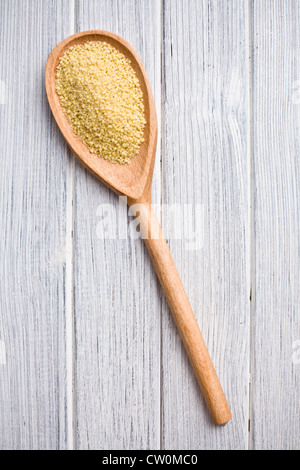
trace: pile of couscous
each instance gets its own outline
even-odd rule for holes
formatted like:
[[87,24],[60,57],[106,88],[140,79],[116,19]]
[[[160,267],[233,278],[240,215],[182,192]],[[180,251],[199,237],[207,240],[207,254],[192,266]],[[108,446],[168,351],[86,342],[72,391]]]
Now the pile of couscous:
[[144,129],[146,125],[142,90],[138,79],[129,60],[119,51],[109,44],[101,41],[91,41],[83,44],[70,47],[61,57],[57,68],[56,79],[56,90],[67,118],[75,134],[81,139],[91,152],[113,163],[127,164],[133,156],[137,154],[143,141]]

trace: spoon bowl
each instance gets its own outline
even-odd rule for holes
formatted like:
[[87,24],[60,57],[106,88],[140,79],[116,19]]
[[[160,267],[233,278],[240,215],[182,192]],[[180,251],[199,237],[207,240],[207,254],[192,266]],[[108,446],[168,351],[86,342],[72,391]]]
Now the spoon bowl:
[[[89,31],[75,34],[64,40],[55,47],[48,58],[45,74],[45,82],[47,95],[50,107],[57,123],[69,146],[80,162],[90,171],[117,194],[127,196],[130,201],[140,200],[143,195],[150,200],[151,186],[157,141],[157,119],[154,100],[148,78],[143,64],[132,46],[122,38],[112,33],[104,31]],[[131,158],[130,164],[124,164],[112,163],[92,153],[73,131],[65,115],[56,91],[56,71],[60,58],[69,47],[84,43],[89,41],[101,41],[109,44],[121,52],[130,62],[139,80],[143,94],[146,123],[144,131],[144,141],[140,147],[138,154]]]
[[[231,413],[190,304],[171,255],[157,218],[153,210],[151,202],[151,188],[157,140],[157,120],[154,101],[148,79],[143,64],[134,49],[122,38],[112,33],[104,31],[89,31],[76,34],[64,40],[54,48],[49,57],[46,68],[45,81],[47,94],[50,106],[57,123],[68,144],[81,163],[92,173],[118,194],[127,196],[128,205],[138,214],[141,233],[146,245],[183,342],[210,411],[214,421],[218,425],[223,425],[231,419]],[[116,48],[128,58],[139,80],[143,94],[146,123],[143,142],[138,153],[132,157],[130,164],[120,164],[107,161],[92,153],[72,130],[65,115],[56,91],[56,71],[60,58],[69,47],[88,41],[104,41]]]

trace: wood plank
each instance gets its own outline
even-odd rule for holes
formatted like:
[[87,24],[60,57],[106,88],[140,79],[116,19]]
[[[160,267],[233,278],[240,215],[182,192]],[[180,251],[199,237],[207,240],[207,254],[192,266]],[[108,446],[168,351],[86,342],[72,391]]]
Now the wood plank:
[[74,8],[73,2],[11,0],[0,2],[0,53],[2,93],[0,105],[0,144],[1,148],[0,201],[0,227],[1,231],[0,252],[1,263],[0,328],[1,353],[0,370],[0,449],[63,449],[67,447],[66,350],[65,300],[66,242],[66,192],[70,165],[69,152],[57,128],[48,106],[44,84],[44,70],[47,58],[54,45],[72,32]]
[[[102,234],[101,213],[109,225],[113,225],[113,211],[119,211],[119,199],[79,165],[75,164],[74,258],[76,362],[75,369],[76,403],[76,447],[80,449],[157,449],[160,444],[160,323],[161,309],[160,288],[142,240],[120,239],[112,233]],[[131,43],[144,61],[160,112],[160,1],[137,2],[132,0],[119,0],[83,1],[79,0],[76,9],[77,30],[103,29],[119,34]],[[154,201],[160,203],[160,159],[158,150],[154,181]],[[126,237],[129,224],[125,209],[125,217],[119,226]],[[106,203],[109,214],[102,213]]]
[[[249,291],[252,282],[251,333],[250,447],[254,449],[299,449],[299,261],[299,190],[297,184],[299,177],[299,4],[293,0],[257,1],[247,2],[179,0],[153,1],[114,0],[63,2],[49,0],[41,5],[33,0],[0,1],[0,149],[2,165],[0,188],[1,267],[0,328],[0,449],[32,449],[97,448],[234,449],[247,448],[248,433]],[[146,64],[160,113],[160,54],[163,41],[163,153],[162,170],[159,150],[155,172],[154,201],[164,210],[162,224],[169,244],[233,412],[233,420],[224,429],[213,426],[168,309],[162,295],[142,241],[101,238],[101,204],[106,203],[118,211],[120,201],[76,164],[73,173],[71,156],[51,116],[44,93],[43,74],[47,56],[55,44],[73,32],[76,18],[76,29],[109,29],[122,35],[134,45]],[[173,240],[171,203],[177,203],[179,228],[185,215],[187,227],[182,240]],[[249,71],[252,75],[251,90],[252,161],[249,165]],[[195,251],[186,231],[195,229],[196,221],[201,248]],[[75,216],[74,284],[75,294],[73,304],[72,202]],[[252,66],[248,69],[248,36],[252,41]],[[253,202],[254,217],[251,232],[249,204]],[[164,34],[161,38],[161,7],[163,3]],[[71,391],[75,353],[75,392]],[[120,229],[127,231],[126,214]],[[74,352],[72,342],[74,325],[76,345]],[[73,420],[76,426],[73,444]],[[247,196],[253,190],[253,201]]]
[[252,306],[252,357],[251,410],[251,449],[287,450],[300,449],[300,436],[299,404],[300,400],[300,367],[297,358],[297,347],[300,335],[299,303],[299,227],[299,138],[300,106],[299,93],[300,63],[300,3],[292,0],[267,1],[263,2],[255,1],[251,3],[252,66],[253,136],[253,160],[254,248]]
[[[163,228],[169,232],[169,245],[216,369],[233,413],[233,419],[224,427],[216,427],[212,422],[192,370],[168,309],[164,303],[162,316],[162,444],[164,449],[246,449],[248,441],[248,382],[249,360],[249,249],[248,197],[249,149],[248,6],[246,1],[223,2],[166,0],[163,14],[164,26],[164,141],[162,156],[163,202],[168,205],[178,204],[178,223],[183,225],[186,216],[185,234],[177,241],[171,225],[171,215],[167,213],[163,219]],[[197,223],[200,248],[192,250],[187,231],[193,232]],[[191,205],[191,215],[186,217],[188,205]]]

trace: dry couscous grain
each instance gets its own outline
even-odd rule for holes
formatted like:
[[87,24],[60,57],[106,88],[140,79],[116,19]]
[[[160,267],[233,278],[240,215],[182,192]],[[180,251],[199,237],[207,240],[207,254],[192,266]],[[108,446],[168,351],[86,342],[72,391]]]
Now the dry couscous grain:
[[144,129],[146,125],[142,90],[138,79],[129,60],[119,51],[109,44],[101,41],[90,41],[83,44],[72,46],[63,54],[57,67],[56,76],[56,90],[67,118],[74,132],[85,144],[91,152],[113,163],[129,163],[130,159],[137,153],[143,141]]

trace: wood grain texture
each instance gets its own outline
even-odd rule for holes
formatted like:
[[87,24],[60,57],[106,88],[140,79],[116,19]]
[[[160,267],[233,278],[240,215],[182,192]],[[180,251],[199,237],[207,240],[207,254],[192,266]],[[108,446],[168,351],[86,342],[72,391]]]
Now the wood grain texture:
[[[75,376],[76,398],[76,446],[81,449],[129,449],[160,448],[160,325],[161,303],[159,286],[142,240],[110,238],[109,232],[101,239],[99,229],[103,204],[110,204],[113,210],[119,208],[119,202],[117,197],[78,165],[75,165],[74,271],[75,295],[74,301],[76,320],[76,357]],[[102,29],[115,32],[126,39],[137,51],[145,65],[156,101],[160,102],[160,2],[121,1],[77,1],[77,30]],[[154,176],[154,193],[159,186],[159,153]],[[128,230],[128,218],[125,212],[125,220],[121,221],[122,229]],[[112,216],[108,215],[106,220],[111,226]]]
[[232,417],[232,415],[214,367],[208,352],[199,327],[184,288],[160,225],[152,205],[148,203],[137,204],[139,215],[139,220],[143,237],[169,307],[193,369],[215,425],[225,425]]
[[[299,0],[67,0],[0,0],[0,232],[0,449],[136,449],[299,449],[300,334],[299,311],[299,156],[300,71]],[[44,90],[44,67],[52,47],[71,34],[89,29],[108,29],[126,38],[140,54],[149,76],[161,125],[162,159],[158,145],[152,195],[176,265],[233,412],[233,420],[224,428],[214,427],[143,242],[129,237],[119,240],[101,229],[115,216],[104,212],[119,208],[119,199],[73,160],[52,117]],[[124,237],[133,223],[123,208],[123,219],[119,227]],[[180,240],[174,238],[185,220]],[[178,222],[173,224],[171,203]]]
[[[179,220],[183,223],[188,203],[192,206],[192,215],[187,220],[186,232],[195,230],[193,223],[203,215],[199,236],[203,235],[203,247],[195,251],[189,249],[188,240],[173,240],[174,231],[170,230],[170,248],[210,353],[233,413],[233,420],[223,428],[216,428],[212,423],[180,340],[165,305],[162,314],[162,440],[164,449],[243,449],[247,447],[247,438],[249,345],[249,281],[248,244],[249,240],[248,221],[248,124],[249,120],[248,97],[248,15],[247,2],[198,1],[166,0],[164,14],[164,141],[162,158],[163,178],[163,203],[178,204]],[[168,226],[168,215],[162,221],[163,228]]]
[[0,364],[0,449],[64,449],[67,445],[66,413],[67,409],[66,390],[65,288],[64,284],[66,263],[66,187],[70,162],[66,145],[58,133],[47,102],[44,84],[44,69],[49,52],[55,43],[71,32],[73,25],[73,2],[44,2],[11,0],[0,2],[0,47],[1,79],[5,86],[5,94],[0,107],[0,143],[1,147],[0,200],[0,259],[1,294],[0,299],[0,337],[2,344],[2,360]]
[[263,1],[251,1],[253,136],[253,183],[254,229],[252,306],[252,327],[251,432],[251,449],[300,449],[300,435],[299,405],[300,401],[300,363],[293,358],[295,351],[294,347],[300,337],[299,299],[299,230],[300,226],[299,209],[299,164],[300,146],[299,138],[300,108],[299,92],[300,62],[300,2],[291,1]]
[[[148,78],[141,60],[132,46],[121,37],[111,32],[101,30],[85,31],[70,36],[54,48],[50,55],[46,65],[45,80],[46,91],[51,110],[60,129],[71,149],[83,166],[87,169],[110,189],[120,196],[128,198],[127,202],[131,212],[136,209],[139,213],[138,219],[141,232],[170,308],[176,324],[214,421],[218,425],[224,425],[230,420],[232,416],[227,402],[191,307],[171,255],[152,204],[151,195],[152,179],[156,153],[157,137],[157,120],[154,100]],[[129,165],[114,165],[100,158],[97,154],[92,154],[73,131],[66,117],[58,96],[56,92],[56,79],[58,62],[66,50],[74,46],[85,44],[91,41],[96,41],[108,43],[119,50],[130,61],[140,83],[144,99],[146,125],[143,143]]]

